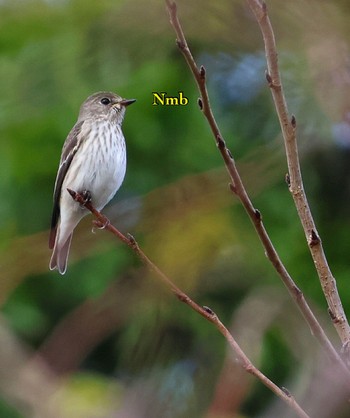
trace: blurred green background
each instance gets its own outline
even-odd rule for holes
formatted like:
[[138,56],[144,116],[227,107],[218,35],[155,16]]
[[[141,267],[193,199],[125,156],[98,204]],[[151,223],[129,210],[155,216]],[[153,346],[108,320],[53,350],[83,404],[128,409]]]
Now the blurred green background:
[[[295,416],[266,389],[240,369],[221,335],[212,326],[180,302],[137,259],[133,253],[104,231],[92,231],[91,216],[83,220],[75,232],[67,274],[63,277],[48,270],[50,254],[47,244],[52,205],[52,193],[63,141],[76,120],[80,104],[93,92],[109,89],[138,102],[128,109],[123,126],[128,148],[128,168],[125,183],[104,212],[121,231],[132,233],[150,258],[199,304],[211,307],[229,328],[253,362],[277,384],[289,388],[312,417],[349,417],[348,406],[336,383],[330,385],[332,370],[269,263],[248,218],[228,189],[229,180],[207,125],[197,106],[198,92],[176,44],[163,1],[119,0],[4,0],[0,2],[0,218],[0,417],[93,418],[276,417]],[[286,166],[279,126],[264,77],[265,64],[261,35],[245,1],[178,1],[179,14],[188,40],[198,64],[205,64],[213,110],[227,143],[236,160],[244,182],[283,261],[319,317],[337,347],[341,346],[328,319],[326,305],[285,180]],[[305,187],[345,308],[349,311],[350,195],[350,77],[349,22],[350,7],[347,1],[267,1],[276,34],[282,75],[290,111],[296,115]],[[152,92],[163,92],[176,97],[181,90],[189,100],[188,106],[152,106]]]

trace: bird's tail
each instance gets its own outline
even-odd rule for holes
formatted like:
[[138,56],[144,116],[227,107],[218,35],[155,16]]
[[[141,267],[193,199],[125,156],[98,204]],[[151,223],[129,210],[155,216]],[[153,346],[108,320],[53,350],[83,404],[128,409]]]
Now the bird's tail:
[[52,270],[57,269],[58,271],[61,275],[65,274],[67,268],[67,264],[69,253],[72,237],[73,234],[70,234],[67,239],[64,243],[63,245],[59,245],[59,241],[57,238],[56,240],[51,258],[49,266],[50,270]]

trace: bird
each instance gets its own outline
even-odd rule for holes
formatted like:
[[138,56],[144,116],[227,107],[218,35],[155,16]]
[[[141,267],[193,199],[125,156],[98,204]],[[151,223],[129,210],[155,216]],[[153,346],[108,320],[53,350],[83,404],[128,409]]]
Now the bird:
[[57,269],[60,274],[65,274],[73,232],[75,228],[84,216],[88,214],[87,208],[73,200],[67,189],[70,189],[85,196],[97,210],[101,211],[114,196],[120,187],[124,179],[127,165],[125,139],[121,128],[127,106],[135,102],[135,99],[125,99],[112,92],[97,92],[88,97],[81,105],[77,121],[69,133],[63,146],[53,194],[53,207],[49,240],[49,248],[53,250],[49,265],[50,270]]

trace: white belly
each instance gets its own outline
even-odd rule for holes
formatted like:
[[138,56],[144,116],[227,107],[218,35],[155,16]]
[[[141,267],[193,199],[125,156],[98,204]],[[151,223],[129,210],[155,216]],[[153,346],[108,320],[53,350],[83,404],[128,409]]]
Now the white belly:
[[62,191],[68,188],[78,192],[87,191],[91,192],[92,203],[96,209],[100,210],[110,201],[122,184],[126,170],[126,150],[125,141],[120,126],[106,121],[100,121],[93,134],[88,124],[84,125],[81,133],[85,139],[81,144],[72,161],[63,184]]

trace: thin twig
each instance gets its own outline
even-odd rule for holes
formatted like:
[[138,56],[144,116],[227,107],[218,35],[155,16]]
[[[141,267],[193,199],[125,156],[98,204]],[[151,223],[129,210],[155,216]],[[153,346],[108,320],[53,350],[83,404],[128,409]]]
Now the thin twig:
[[274,34],[268,14],[266,5],[263,1],[257,0],[246,0],[252,11],[259,25],[263,36],[268,69],[267,68],[266,77],[272,94],[280,124],[284,140],[286,152],[289,176],[289,188],[295,203],[299,217],[301,221],[307,241],[320,281],[324,294],[328,304],[329,314],[345,349],[350,343],[350,327],[345,314],[337,288],[336,281],[329,267],[323,248],[321,239],[316,227],[308,202],[304,189],[299,160],[296,132],[296,120],[294,116],[289,117],[288,110],[284,94],[279,70],[277,52]]
[[190,50],[177,15],[177,8],[175,3],[169,0],[166,0],[167,7],[169,14],[171,24],[175,31],[177,38],[176,42],[186,61],[195,79],[201,96],[198,100],[199,107],[209,124],[231,180],[230,189],[240,200],[252,222],[261,241],[268,258],[279,275],[309,326],[312,334],[314,335],[332,361],[333,361],[346,373],[346,377],[348,384],[350,375],[348,369],[328,338],[307,302],[302,292],[297,286],[283,264],[278,254],[271,241],[262,221],[262,217],[259,211],[255,209],[247,193],[235,164],[234,159],[226,144],[217,124],[211,109],[206,84],[206,74],[203,65],[199,69]]
[[210,308],[205,306],[201,307],[179,288],[173,283],[171,279],[156,266],[141,249],[133,236],[129,235],[125,236],[115,226],[111,224],[108,218],[94,208],[91,202],[87,202],[82,195],[72,190],[68,189],[68,191],[74,200],[82,205],[92,213],[96,218],[93,222],[96,227],[107,230],[117,237],[121,241],[132,249],[144,264],[160,278],[165,285],[167,285],[179,300],[187,305],[202,316],[207,320],[212,323],[225,338],[231,348],[234,352],[241,366],[249,373],[257,378],[267,387],[293,409],[300,418],[309,418],[309,416],[300,406],[290,392],[284,388],[280,388],[263,374],[260,370],[255,367],[240,347],[232,335],[219,318]]

